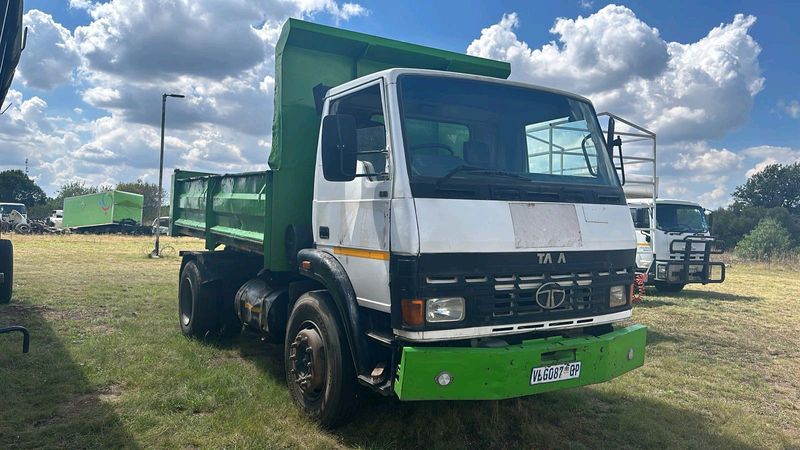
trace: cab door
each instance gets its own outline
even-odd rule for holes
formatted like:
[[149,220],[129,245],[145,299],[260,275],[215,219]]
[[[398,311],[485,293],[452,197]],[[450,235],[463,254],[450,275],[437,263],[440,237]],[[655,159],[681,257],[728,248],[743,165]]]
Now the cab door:
[[352,181],[338,182],[324,180],[321,156],[317,154],[317,164],[314,194],[313,219],[314,236],[317,247],[326,250],[335,256],[347,271],[360,305],[389,313],[390,302],[389,285],[390,216],[391,182],[389,172],[390,167],[385,94],[382,80],[377,80],[330,98],[327,103],[326,114],[341,114],[353,116],[356,123],[357,147],[356,177]]

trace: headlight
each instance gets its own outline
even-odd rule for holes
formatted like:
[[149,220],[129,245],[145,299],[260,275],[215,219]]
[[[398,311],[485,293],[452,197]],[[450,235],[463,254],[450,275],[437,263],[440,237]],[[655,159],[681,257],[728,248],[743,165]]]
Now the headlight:
[[436,298],[428,299],[426,303],[426,320],[433,323],[442,322],[454,322],[464,320],[465,303],[464,298],[458,297],[446,297],[444,298]]
[[625,305],[627,301],[625,293],[625,285],[618,285],[610,287],[609,303],[609,307],[616,307]]
[[667,266],[664,264],[658,264],[656,267],[656,278],[659,279],[666,279],[667,271]]

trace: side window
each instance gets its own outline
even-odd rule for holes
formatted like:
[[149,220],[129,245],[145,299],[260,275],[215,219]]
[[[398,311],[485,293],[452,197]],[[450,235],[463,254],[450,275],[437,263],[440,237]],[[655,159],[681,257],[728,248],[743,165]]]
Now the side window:
[[377,84],[352,94],[333,100],[330,106],[330,114],[345,114],[353,116],[356,121],[357,145],[357,173],[366,174],[376,174],[370,180],[379,180],[386,179],[385,174],[387,170],[386,132],[380,88]]

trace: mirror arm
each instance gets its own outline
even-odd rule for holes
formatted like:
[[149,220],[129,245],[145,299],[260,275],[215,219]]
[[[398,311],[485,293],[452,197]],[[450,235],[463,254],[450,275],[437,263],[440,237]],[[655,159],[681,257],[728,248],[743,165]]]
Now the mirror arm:
[[612,151],[613,153],[613,146],[618,146],[619,150],[620,167],[619,167],[621,175],[621,184],[624,185],[626,181],[626,178],[624,166],[624,162],[622,152],[622,141],[621,137],[617,137],[613,142]]

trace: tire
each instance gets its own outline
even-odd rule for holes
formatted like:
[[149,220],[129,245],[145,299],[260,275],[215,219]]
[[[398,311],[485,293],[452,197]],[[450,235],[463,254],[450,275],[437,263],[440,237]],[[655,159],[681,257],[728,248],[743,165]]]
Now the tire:
[[19,234],[29,234],[31,231],[31,226],[25,223],[20,223],[15,226],[14,231]]
[[686,284],[675,284],[659,283],[655,283],[654,286],[658,292],[663,293],[677,293],[683,290]]
[[13,281],[13,245],[10,240],[0,239],[0,273],[4,273],[4,281],[0,285],[0,304],[9,303],[12,297]]
[[178,302],[179,321],[182,333],[185,335],[197,338],[204,338],[209,332],[214,331],[218,328],[218,317],[216,313],[217,296],[211,283],[203,285],[204,281],[200,267],[196,261],[188,261],[182,270],[179,281]]
[[[356,408],[354,404],[356,397],[356,382],[354,365],[344,331],[332,308],[332,300],[326,291],[314,291],[302,295],[294,305],[288,323],[285,344],[285,370],[288,387],[294,402],[313,420],[328,428],[334,428],[345,423]],[[303,388],[301,380],[305,376],[309,383]],[[310,370],[306,364],[309,360],[312,364]],[[321,366],[324,370],[313,370]]]

